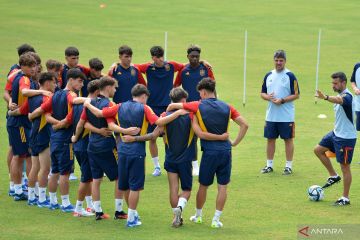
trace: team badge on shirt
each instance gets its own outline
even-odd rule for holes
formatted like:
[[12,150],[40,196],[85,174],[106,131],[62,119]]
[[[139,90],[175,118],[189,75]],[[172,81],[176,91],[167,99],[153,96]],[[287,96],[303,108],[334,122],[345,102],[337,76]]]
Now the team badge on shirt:
[[122,73],[120,71],[116,74],[121,75]]
[[204,69],[200,69],[200,76],[203,76],[201,77],[205,76],[205,70]]
[[185,75],[189,76],[191,74],[188,72],[187,71]]
[[135,69],[131,69],[131,75],[134,76],[136,75],[136,73]]
[[169,64],[165,64],[165,66],[164,66],[166,71],[170,71],[170,65]]

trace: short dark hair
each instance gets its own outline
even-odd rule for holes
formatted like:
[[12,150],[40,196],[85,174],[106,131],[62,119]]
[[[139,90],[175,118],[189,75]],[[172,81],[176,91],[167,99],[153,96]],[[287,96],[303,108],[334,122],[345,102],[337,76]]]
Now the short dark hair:
[[203,90],[204,89],[210,92],[215,92],[215,90],[216,84],[214,80],[208,77],[205,77],[207,78],[203,78],[198,84],[197,87],[197,91]]
[[35,58],[28,52],[29,53],[22,54],[19,59],[19,65],[21,66],[25,66],[32,67],[36,65],[37,63]]
[[75,47],[71,46],[65,49],[65,56],[69,57],[72,56],[79,56],[79,50]]
[[336,78],[340,79],[341,82],[345,82],[343,81],[347,82],[347,78],[345,73],[343,72],[336,72],[331,75],[332,79],[336,79]]
[[84,80],[86,80],[86,76],[84,74],[80,69],[76,68],[71,68],[73,69],[69,69],[66,75],[66,79],[69,80],[70,78],[77,79],[75,78],[80,78]]
[[164,49],[160,46],[153,46],[150,50],[150,51],[151,56],[154,56],[159,58],[164,56]]
[[26,54],[29,54],[35,58],[36,62],[37,65],[41,65],[41,59],[39,55],[37,53],[33,52],[29,52]]
[[30,52],[36,52],[34,48],[30,45],[25,43],[25,44],[20,45],[17,49],[18,55],[19,56],[20,56],[25,53]]
[[144,94],[147,94],[145,95],[150,96],[150,93],[146,86],[145,86],[141,84],[137,84],[131,89],[131,93],[133,97],[138,97]]
[[87,90],[89,93],[93,93],[98,90],[99,90],[100,80],[98,79],[94,80],[93,80],[89,82],[87,86]]
[[102,61],[100,59],[96,58],[93,58],[89,60],[89,66],[92,70],[93,69],[97,71],[99,71],[103,70],[104,66]]
[[100,78],[99,83],[99,89],[102,90],[106,87],[108,86],[112,86],[117,85],[117,81],[113,78],[108,76],[104,76]]
[[201,50],[200,46],[193,44],[192,44],[188,47],[187,52],[187,54],[189,54],[193,51],[197,51],[200,55],[201,52]]
[[286,52],[285,51],[280,49],[280,50],[275,51],[274,55],[274,59],[277,58],[282,58],[286,60]]
[[41,86],[42,85],[47,81],[55,80],[55,81],[57,80],[55,74],[51,72],[43,72],[45,73],[41,73],[39,78],[39,82]]
[[62,63],[56,60],[50,59],[46,62],[46,65],[47,69],[56,69],[54,70],[59,71],[61,69],[62,65]]
[[169,96],[170,96],[172,102],[176,103],[180,102],[183,98],[187,99],[188,98],[188,94],[184,89],[180,87],[175,87],[177,88],[173,88],[170,92]]
[[125,45],[121,45],[123,46],[120,46],[118,51],[119,53],[119,55],[121,55],[125,54],[131,56],[133,55],[133,51],[132,50],[129,46]]

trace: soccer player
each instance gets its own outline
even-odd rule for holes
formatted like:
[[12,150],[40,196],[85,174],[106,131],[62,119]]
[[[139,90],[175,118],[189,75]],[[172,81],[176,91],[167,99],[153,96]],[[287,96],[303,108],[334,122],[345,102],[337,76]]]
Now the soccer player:
[[60,89],[60,83],[58,81],[59,77],[60,78],[63,67],[62,63],[56,60],[50,59],[46,62],[47,73],[48,72],[54,73],[57,80],[57,86],[56,90]]
[[[188,102],[195,101],[200,101],[200,96],[196,89],[196,87],[200,80],[206,77],[210,77],[211,79],[215,80],[214,75],[211,68],[207,66],[202,62],[200,62],[200,58],[201,48],[196,45],[190,45],[187,50],[187,57],[189,61],[185,66],[177,75],[176,79],[174,83],[174,87],[182,86],[182,87],[189,95],[187,100]],[[197,158],[197,144],[195,144],[196,150],[195,158],[192,162],[193,170],[193,175],[198,177],[199,173],[199,168]],[[197,143],[197,137],[196,140]]]
[[146,86],[146,83],[144,79],[142,74],[140,73],[138,68],[132,65],[131,64],[133,52],[131,48],[127,45],[123,45],[119,47],[119,58],[120,62],[113,64],[108,73],[109,76],[114,78],[117,80],[118,84],[113,100],[116,104],[118,103],[125,102],[132,99],[131,90],[137,83],[142,84]]
[[353,70],[351,78],[351,85],[353,89],[355,95],[354,98],[354,108],[356,115],[356,127],[357,131],[360,131],[360,88],[359,90],[360,84],[360,62],[358,63],[356,63]]
[[102,62],[100,59],[96,58],[93,58],[89,60],[89,71],[87,75],[87,79],[85,80],[84,85],[79,93],[79,96],[83,97],[87,97],[88,95],[87,87],[89,82],[90,82],[96,79],[100,79],[102,76],[101,70],[102,71],[104,67]]
[[[59,209],[64,212],[73,212],[75,207],[70,203],[69,192],[69,176],[74,162],[71,140],[73,130],[71,126],[72,125],[73,111],[73,104],[80,104],[84,102],[85,98],[78,98],[75,92],[80,90],[86,77],[79,69],[75,68],[69,70],[67,74],[67,83],[66,88],[56,91],[54,95],[29,115],[29,119],[33,119],[44,113],[51,113],[51,116],[58,122],[50,122],[53,126],[54,129],[51,133],[50,143],[51,165],[51,175],[48,186],[50,197],[50,210]],[[58,205],[56,193],[58,184],[59,179],[59,186],[62,202],[61,206]]]
[[[170,101],[169,93],[173,87],[174,75],[175,73],[180,71],[184,66],[184,64],[173,61],[164,61],[164,51],[162,47],[158,46],[153,46],[150,50],[151,57],[153,62],[152,63],[148,63],[136,65],[139,69],[141,73],[146,74],[147,82],[147,87],[151,94],[148,100],[148,104],[151,109],[153,109],[154,113],[159,116],[162,113],[166,111],[166,107],[169,105]],[[161,176],[161,170],[159,162],[158,151],[156,139],[152,139],[154,140],[150,140],[149,147],[153,162],[154,162],[154,169],[153,176]],[[155,125],[150,125],[148,131],[151,132],[155,129]]]
[[227,186],[230,181],[231,167],[231,147],[237,145],[243,138],[247,132],[248,126],[245,119],[231,106],[215,98],[215,81],[209,78],[203,78],[198,84],[197,89],[199,92],[202,100],[188,103],[173,103],[168,106],[168,111],[182,108],[196,114],[193,121],[195,134],[199,132],[197,129],[201,128],[202,131],[220,135],[227,132],[230,118],[240,126],[237,137],[232,143],[228,140],[214,140],[199,133],[201,140],[201,145],[203,152],[200,166],[199,179],[200,184],[196,199],[196,214],[190,218],[191,222],[202,223],[202,209],[206,201],[207,189],[213,182],[216,173],[218,188],[218,192],[216,202],[216,209],[215,214],[212,220],[212,228],[219,228],[223,226],[220,219],[226,200],[227,192]]
[[357,134],[354,124],[353,117],[354,117],[353,96],[347,88],[347,80],[346,75],[342,72],[336,72],[331,75],[332,81],[332,89],[339,94],[336,96],[330,96],[325,94],[318,90],[317,95],[318,99],[323,99],[333,104],[334,104],[335,118],[335,125],[334,130],[325,135],[318,145],[315,147],[314,152],[328,171],[330,176],[325,184],[322,188],[327,188],[340,181],[341,181],[341,177],[337,174],[325,152],[330,151],[335,153],[337,161],[340,164],[344,180],[343,187],[343,196],[338,199],[333,205],[350,205],[349,194],[352,178],[350,166],[356,142]]
[[[182,114],[186,113],[186,111],[178,111],[166,117],[159,119],[149,106],[145,105],[150,94],[147,88],[143,84],[138,84],[133,87],[132,91],[133,100],[118,104],[112,107],[105,108],[101,111],[95,108],[90,106],[89,110],[93,112],[96,116],[108,118],[107,119],[110,129],[116,132],[124,134],[123,130],[121,129],[134,127],[142,130],[139,132],[140,137],[146,134],[148,124],[164,125]],[[137,206],[139,199],[140,191],[144,189],[145,173],[145,157],[146,155],[144,139],[138,139],[139,136],[135,137],[136,142],[128,142],[120,141],[118,147],[119,163],[118,161],[119,184],[118,186],[120,190],[125,192],[130,190],[129,196],[127,226],[130,227],[135,227],[141,225],[138,217]]]
[[276,140],[279,136],[285,141],[286,163],[283,173],[285,175],[292,174],[292,165],[294,149],[293,139],[295,136],[295,124],[294,120],[295,116],[295,110],[294,101],[299,98],[300,94],[298,82],[294,74],[285,67],[286,61],[286,54],[284,50],[277,50],[274,54],[274,61],[275,69],[265,75],[262,87],[261,96],[263,100],[268,101],[268,105],[266,113],[266,120],[264,130],[264,137],[267,138],[267,162],[265,167],[260,172],[265,174],[273,172],[273,162],[275,150]]
[[[127,214],[122,210],[124,192],[119,191],[118,186],[117,188],[118,182],[117,161],[118,157],[115,140],[113,136],[105,137],[97,133],[92,132],[89,138],[88,153],[93,180],[92,188],[92,192],[96,216],[96,220],[108,219],[109,215],[104,213],[101,206],[100,195],[100,186],[104,172],[110,181],[115,181],[115,219],[122,219],[127,217]],[[99,87],[100,91],[98,98],[84,103],[86,109],[82,112],[81,119],[90,123],[95,127],[99,129],[108,127],[105,119],[101,118],[93,114],[91,110],[96,109],[100,111],[106,107],[112,106],[114,104],[108,99],[113,97],[116,91],[117,83],[115,79],[105,76],[100,79]],[[130,135],[139,133],[139,129],[135,128],[131,128],[129,129],[121,129],[122,132]]]

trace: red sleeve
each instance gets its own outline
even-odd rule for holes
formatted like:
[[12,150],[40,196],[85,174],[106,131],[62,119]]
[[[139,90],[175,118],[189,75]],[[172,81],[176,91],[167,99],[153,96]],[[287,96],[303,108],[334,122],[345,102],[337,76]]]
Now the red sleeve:
[[113,77],[113,73],[114,71],[117,67],[117,63],[113,63],[115,64],[112,64],[109,70],[107,75],[111,77]]
[[230,116],[232,120],[233,120],[240,116],[240,114],[233,106],[229,105],[231,113],[231,116]]
[[146,86],[147,86],[147,84],[140,70],[139,69],[135,67],[138,71],[138,83],[143,85]]
[[185,65],[184,64],[173,61],[169,61],[169,64],[172,64],[174,67],[174,72],[176,72],[181,71],[184,67]]
[[215,78],[213,72],[211,68],[207,68],[208,72],[208,74],[209,78],[210,78],[214,80],[215,80]]
[[66,117],[66,121],[70,124],[74,123],[73,122],[73,101],[76,96],[77,96],[76,93],[72,92],[69,91],[67,95],[67,98],[68,106],[70,106],[70,108],[68,112]]
[[50,98],[46,100],[46,101],[42,103],[40,107],[46,112],[51,112],[52,110],[52,97],[50,97]]
[[145,74],[148,68],[151,64],[152,63],[146,63],[142,64],[136,64],[134,65],[140,72]]
[[90,72],[90,68],[80,64],[78,66],[81,71],[87,76],[88,76]]
[[10,91],[12,91],[12,83],[13,81],[8,79],[8,80],[5,86],[5,90]]
[[17,75],[20,70],[18,69],[14,69],[14,70],[10,72],[7,78],[7,82],[5,88],[5,90],[12,91],[12,85],[13,81]]
[[190,112],[189,115],[189,116],[192,121],[194,117],[194,113]]
[[174,83],[174,87],[179,87],[182,83],[182,75],[183,69],[180,71],[179,71],[177,75]]
[[157,121],[159,117],[157,116],[149,106],[145,105],[144,104],[144,108],[145,116],[148,122],[152,125]]
[[21,115],[27,115],[29,112],[29,103],[27,99],[24,104],[21,106],[19,110]]
[[80,118],[82,120],[87,121],[87,119],[86,108],[83,108]]
[[24,89],[30,89],[30,79],[28,77],[24,76],[22,77],[21,77],[19,85],[20,85],[20,91],[22,91]]
[[194,102],[183,103],[183,107],[184,109],[189,111],[195,113],[197,112],[199,107],[200,101],[192,101]]
[[76,93],[72,92],[69,91],[67,97],[68,104],[71,104],[72,106],[74,99],[75,98],[77,97]]
[[107,119],[108,118],[114,118],[116,115],[121,104],[119,104],[112,106],[103,108],[102,111],[103,117]]

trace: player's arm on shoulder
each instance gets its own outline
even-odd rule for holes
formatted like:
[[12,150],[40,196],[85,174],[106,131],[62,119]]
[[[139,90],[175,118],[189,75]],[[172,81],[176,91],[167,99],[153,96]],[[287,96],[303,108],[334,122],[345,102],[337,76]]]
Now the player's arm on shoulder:
[[196,116],[194,116],[192,120],[192,127],[194,131],[195,134],[201,139],[212,141],[225,141],[229,139],[229,135],[227,132],[223,134],[219,135],[207,132],[204,132],[201,128],[198,122],[198,120]]
[[177,118],[182,115],[188,114],[189,112],[183,109],[180,109],[167,116],[163,116],[157,119],[155,123],[158,126],[163,126],[173,121]]
[[101,110],[94,106],[90,103],[90,99],[86,100],[84,103],[84,107],[85,107],[98,118],[103,117],[103,115],[102,110]]

